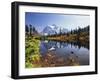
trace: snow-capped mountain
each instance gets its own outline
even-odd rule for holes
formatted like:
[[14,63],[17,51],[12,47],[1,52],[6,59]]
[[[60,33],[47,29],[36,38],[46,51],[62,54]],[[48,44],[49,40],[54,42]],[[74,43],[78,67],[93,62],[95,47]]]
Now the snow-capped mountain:
[[43,32],[42,30],[43,35],[51,35],[56,33],[55,29],[54,31],[53,28],[50,26],[46,26],[43,30]]
[[59,34],[60,32],[63,33],[67,33],[69,31],[65,28],[61,28],[61,27],[54,24],[53,25],[49,25],[44,28],[42,32],[43,35],[48,35]]
[[54,31],[56,31],[56,33],[59,33],[60,27],[58,27],[58,26],[54,24],[51,26]]

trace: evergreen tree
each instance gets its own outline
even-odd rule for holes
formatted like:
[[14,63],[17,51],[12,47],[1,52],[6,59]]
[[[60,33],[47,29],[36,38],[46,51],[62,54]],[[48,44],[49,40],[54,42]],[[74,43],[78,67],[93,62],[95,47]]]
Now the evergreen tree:
[[28,25],[25,25],[25,31],[27,35],[29,33],[29,29]]
[[73,34],[72,28],[70,33]]
[[30,23],[30,35],[32,35],[32,25]]
[[35,32],[36,31],[34,26],[33,28],[33,32]]

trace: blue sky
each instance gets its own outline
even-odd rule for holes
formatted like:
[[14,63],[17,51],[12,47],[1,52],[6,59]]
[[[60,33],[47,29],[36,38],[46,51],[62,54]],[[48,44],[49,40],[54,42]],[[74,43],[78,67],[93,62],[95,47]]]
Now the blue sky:
[[62,28],[67,28],[69,30],[78,28],[79,25],[81,28],[82,28],[88,25],[90,25],[90,16],[86,15],[78,15],[64,14],[58,14],[44,13],[38,13],[30,12],[26,12],[25,15],[25,24],[29,25],[30,24],[34,26],[40,33],[44,28],[45,27],[48,25],[53,25],[54,24]]

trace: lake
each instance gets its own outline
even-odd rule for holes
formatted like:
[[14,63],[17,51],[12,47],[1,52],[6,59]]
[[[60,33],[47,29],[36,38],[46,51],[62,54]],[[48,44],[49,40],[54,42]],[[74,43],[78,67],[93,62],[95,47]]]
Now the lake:
[[41,60],[42,59],[41,61],[45,64],[42,64],[44,68],[45,67],[53,67],[54,65],[54,67],[58,66],[56,67],[61,66],[74,66],[85,65],[89,65],[89,45],[87,44],[82,44],[79,42],[69,42],[53,41],[43,40],[42,42],[41,40],[40,47]]

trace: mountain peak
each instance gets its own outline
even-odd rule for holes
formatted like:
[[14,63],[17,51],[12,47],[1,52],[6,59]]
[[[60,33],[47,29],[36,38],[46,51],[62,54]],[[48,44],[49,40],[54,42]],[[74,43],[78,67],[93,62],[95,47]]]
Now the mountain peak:
[[59,33],[57,34],[59,34],[61,30],[62,33],[67,33],[69,31],[65,28],[61,28],[61,27],[54,24],[53,25],[49,25],[44,28],[42,32],[43,35],[51,35]]

